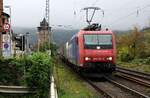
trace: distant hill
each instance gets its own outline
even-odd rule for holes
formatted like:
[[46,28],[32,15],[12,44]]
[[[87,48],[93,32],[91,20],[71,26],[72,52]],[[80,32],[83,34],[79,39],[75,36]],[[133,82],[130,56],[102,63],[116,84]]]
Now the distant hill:
[[[62,45],[69,40],[72,36],[78,32],[80,31],[78,30],[73,30],[59,29],[53,29],[52,32],[53,41],[59,46],[60,45]],[[33,44],[33,45],[37,43],[37,29],[35,28],[28,28],[18,27],[14,27],[13,29],[14,33],[21,34],[25,34],[27,32],[31,33],[30,34],[30,38],[29,39],[31,44]],[[130,31],[120,31],[116,30],[112,32],[117,33],[115,34],[119,35]]]
[[[66,42],[76,33],[79,31],[77,30],[71,30],[59,29],[56,29],[52,30],[52,33],[53,41],[58,45],[64,44]],[[17,27],[13,27],[13,32],[16,34],[26,34],[26,32],[29,32],[30,34],[30,38],[29,36],[30,43],[34,45],[35,44],[37,43],[37,29],[35,28],[29,28]]]
[[79,31],[80,30],[68,30],[60,29],[62,30],[58,29],[57,30],[53,30],[53,40],[56,44],[61,45],[68,41],[71,37]]
[[35,28],[31,28],[19,27],[14,27],[12,28],[15,33],[24,33],[29,32],[31,34],[37,32],[37,29]]
[[150,27],[146,27],[141,30],[143,32],[149,32],[150,31]]
[[12,28],[14,33],[17,34],[24,34],[25,35],[28,31],[30,35],[29,36],[29,40],[30,44],[34,45],[35,44],[37,43],[37,36],[36,32],[37,34],[37,29],[35,28],[30,28],[18,27],[14,27]]

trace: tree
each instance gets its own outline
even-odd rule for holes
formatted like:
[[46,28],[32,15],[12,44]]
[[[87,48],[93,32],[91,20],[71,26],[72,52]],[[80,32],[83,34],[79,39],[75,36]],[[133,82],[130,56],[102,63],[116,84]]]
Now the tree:
[[146,41],[145,37],[145,33],[139,31],[137,27],[134,27],[134,30],[128,33],[124,34],[123,35],[118,37],[117,42],[118,57],[121,58],[121,59],[126,61],[131,60],[135,58],[147,57],[146,56],[146,46],[145,39]]
[[42,52],[46,52],[47,50],[51,50],[51,55],[54,56],[56,54],[57,48],[56,44],[50,43],[50,44],[47,42],[45,42],[42,46],[41,45],[39,50]]

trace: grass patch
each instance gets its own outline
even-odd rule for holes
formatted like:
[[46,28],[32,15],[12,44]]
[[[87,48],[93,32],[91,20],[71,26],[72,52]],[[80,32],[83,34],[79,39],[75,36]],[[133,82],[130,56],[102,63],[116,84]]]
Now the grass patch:
[[58,97],[61,98],[99,98],[97,93],[95,92],[97,91],[91,90],[90,89],[90,88],[86,86],[86,84],[80,79],[75,74],[65,67],[61,63],[56,61],[58,63],[54,63],[56,64],[54,68],[54,74],[55,80],[58,90]]

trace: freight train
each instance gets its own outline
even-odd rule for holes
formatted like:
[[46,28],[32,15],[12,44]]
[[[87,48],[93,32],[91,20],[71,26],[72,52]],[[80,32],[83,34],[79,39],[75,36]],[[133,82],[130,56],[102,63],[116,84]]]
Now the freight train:
[[81,30],[77,33],[60,49],[60,53],[65,60],[70,63],[79,70],[81,71],[88,72],[103,72],[112,73],[114,70],[115,72],[116,56],[116,48],[115,37],[114,33],[110,30],[107,29],[103,30],[101,29],[101,25],[95,24],[93,24]]

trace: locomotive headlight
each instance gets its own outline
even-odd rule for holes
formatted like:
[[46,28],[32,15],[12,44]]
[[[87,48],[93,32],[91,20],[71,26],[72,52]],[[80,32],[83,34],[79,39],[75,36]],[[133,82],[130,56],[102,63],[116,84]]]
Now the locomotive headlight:
[[106,59],[112,61],[112,57],[109,57]]
[[85,57],[86,62],[87,61],[92,59],[88,57]]

